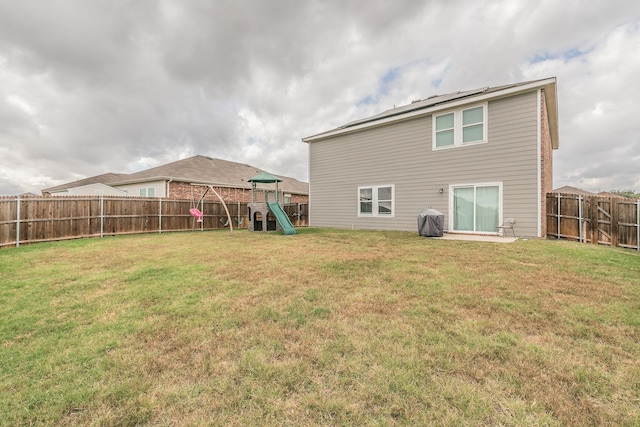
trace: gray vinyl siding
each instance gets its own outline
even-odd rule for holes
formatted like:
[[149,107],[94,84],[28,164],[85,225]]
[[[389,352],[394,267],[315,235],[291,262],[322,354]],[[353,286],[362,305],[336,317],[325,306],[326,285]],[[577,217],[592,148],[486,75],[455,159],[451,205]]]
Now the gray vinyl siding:
[[[319,227],[358,228],[388,230],[414,230],[417,216],[416,207],[420,204],[416,199],[424,200],[425,196],[420,180],[416,179],[416,171],[424,170],[426,166],[426,135],[431,132],[429,122],[419,119],[395,124],[326,140],[311,143],[309,155],[310,161],[310,225]],[[374,186],[395,184],[395,208],[394,217],[358,217],[358,187],[370,185]],[[415,155],[421,151],[423,155]]]
[[[445,229],[449,228],[449,185],[501,182],[503,186],[503,217],[515,217],[518,236],[536,236],[538,220],[538,128],[537,119],[538,109],[536,92],[488,102],[488,143],[432,151],[432,122],[430,115],[309,143],[310,185],[310,226],[319,227],[417,231],[417,215],[424,208],[431,207],[445,213]],[[358,217],[358,186],[395,185],[395,217]]]

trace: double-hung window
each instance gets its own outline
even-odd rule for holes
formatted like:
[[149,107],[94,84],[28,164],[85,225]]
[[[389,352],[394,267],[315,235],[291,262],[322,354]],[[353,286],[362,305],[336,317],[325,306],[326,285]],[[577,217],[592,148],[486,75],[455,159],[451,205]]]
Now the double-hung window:
[[146,188],[145,187],[141,187],[139,190],[139,195],[142,197],[154,197],[155,195],[155,189],[154,187],[150,187]]
[[433,116],[433,150],[473,144],[483,143],[487,141],[487,104],[482,104],[468,108],[451,111],[439,114]]
[[392,217],[394,214],[394,185],[385,185],[383,186],[374,186],[358,187],[358,194],[359,200],[358,205],[358,216],[387,216]]

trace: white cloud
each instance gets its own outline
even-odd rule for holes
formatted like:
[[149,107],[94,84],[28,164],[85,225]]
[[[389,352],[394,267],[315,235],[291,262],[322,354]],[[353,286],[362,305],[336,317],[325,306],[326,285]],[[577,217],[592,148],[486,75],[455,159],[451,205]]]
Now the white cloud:
[[32,106],[19,96],[15,95],[11,95],[6,98],[6,99],[8,103],[13,105],[17,107],[29,115],[33,115],[35,114],[35,110]]
[[640,15],[632,2],[617,0],[585,2],[571,1],[424,1],[372,2],[363,0],[342,2],[278,0],[216,3],[200,0],[186,2],[130,2],[122,0],[51,2],[26,1],[17,2],[0,2],[0,194],[38,190],[67,181],[106,172],[131,172],[199,153],[255,165],[275,173],[307,179],[307,147],[302,138],[429,95],[553,76],[558,76],[561,141],[555,164],[556,185],[576,185],[592,190],[639,187],[640,134],[636,126],[640,87],[634,83],[640,73]]
[[631,52],[640,52],[640,27],[637,21],[621,24],[602,34],[600,38],[595,37],[582,55],[547,60],[523,67],[523,74],[528,78],[542,72],[558,76],[560,111],[561,148],[556,154],[555,185],[572,185],[595,191],[601,191],[633,187],[638,180],[640,165],[629,160],[640,153],[640,131],[635,118],[640,96],[640,86],[633,83],[640,72],[640,55],[635,55]]

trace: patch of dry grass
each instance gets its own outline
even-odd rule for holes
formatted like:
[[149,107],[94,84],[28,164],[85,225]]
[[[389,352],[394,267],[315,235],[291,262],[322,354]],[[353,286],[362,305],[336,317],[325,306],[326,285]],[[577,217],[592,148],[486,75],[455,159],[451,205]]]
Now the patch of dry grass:
[[632,425],[640,424],[640,257],[635,253],[588,245],[533,240],[502,244],[425,239],[411,233],[360,232],[310,229],[293,236],[238,231],[141,236],[37,245],[0,251],[0,310],[3,321],[0,331],[0,412],[7,414],[0,424],[127,425]]

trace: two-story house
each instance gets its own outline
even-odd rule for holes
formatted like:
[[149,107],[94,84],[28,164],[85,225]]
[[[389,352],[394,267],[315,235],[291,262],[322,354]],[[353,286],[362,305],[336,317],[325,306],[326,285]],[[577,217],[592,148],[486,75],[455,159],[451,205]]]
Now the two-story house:
[[453,233],[493,234],[505,218],[514,218],[517,236],[542,237],[546,234],[545,194],[552,190],[552,151],[559,147],[556,78],[538,80],[430,97],[303,139],[309,146],[310,226],[386,230],[417,231],[417,216],[424,208],[431,208],[444,213],[446,232]]

